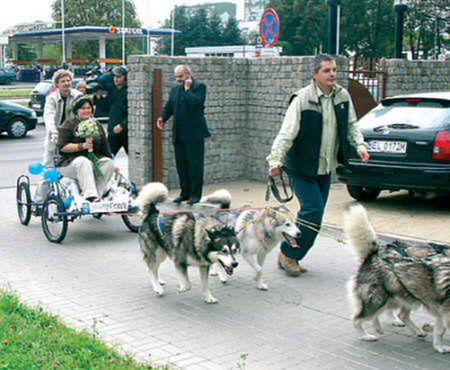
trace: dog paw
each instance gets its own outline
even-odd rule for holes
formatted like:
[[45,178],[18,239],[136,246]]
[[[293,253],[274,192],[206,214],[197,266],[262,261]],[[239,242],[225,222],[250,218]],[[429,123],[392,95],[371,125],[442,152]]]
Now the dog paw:
[[426,332],[422,330],[417,330],[419,331],[416,331],[415,335],[420,338],[423,338],[427,336],[427,332]]
[[363,335],[359,338],[359,339],[363,341],[369,341],[367,342],[377,341],[378,339],[378,337],[374,335],[370,334],[365,334]]
[[434,347],[434,349],[440,353],[444,354],[446,353],[450,353],[450,346],[441,346],[437,347]]
[[266,291],[270,288],[264,283],[261,283],[257,285],[257,289],[265,291]]
[[192,288],[189,286],[180,286],[177,288],[177,292],[180,293],[182,293],[190,290]]
[[154,288],[154,291],[157,296],[162,296],[164,293],[164,289],[161,287],[158,287]]
[[210,276],[218,276],[218,272],[215,270],[211,269],[209,273]]
[[377,328],[376,331],[378,334],[383,335],[384,335],[384,331],[380,328]]
[[160,279],[159,280],[159,284],[163,286],[167,284],[166,283],[164,280]]
[[428,324],[424,324],[422,327],[422,331],[423,330],[427,332],[429,332],[433,331],[433,326],[434,328],[433,324],[427,323]]
[[209,304],[214,304],[218,303],[218,300],[214,297],[211,295],[212,296],[205,297],[205,302]]
[[405,327],[405,324],[403,322],[399,321],[394,321],[393,323],[392,321],[392,326],[397,327]]
[[220,280],[222,284],[226,284],[228,281],[228,279],[226,278],[221,278]]

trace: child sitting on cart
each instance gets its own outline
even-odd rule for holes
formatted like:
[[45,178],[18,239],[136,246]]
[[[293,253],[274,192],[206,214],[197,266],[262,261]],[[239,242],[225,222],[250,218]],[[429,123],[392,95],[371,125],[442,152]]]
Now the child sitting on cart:
[[107,190],[107,186],[114,173],[115,168],[106,135],[101,124],[94,120],[93,115],[94,108],[92,99],[88,96],[79,96],[74,101],[71,108],[76,118],[66,120],[58,129],[58,143],[57,145],[61,158],[58,164],[60,174],[64,176],[77,180],[84,198],[91,202],[98,202]]

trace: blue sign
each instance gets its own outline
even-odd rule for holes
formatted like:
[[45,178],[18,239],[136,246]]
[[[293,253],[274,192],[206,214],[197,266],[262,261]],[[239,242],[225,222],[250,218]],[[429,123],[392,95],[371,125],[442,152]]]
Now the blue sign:
[[277,14],[274,9],[268,8],[264,13],[261,19],[260,24],[260,35],[263,37],[265,46],[270,46],[274,45],[277,41],[279,36],[280,30],[280,24],[279,19]]

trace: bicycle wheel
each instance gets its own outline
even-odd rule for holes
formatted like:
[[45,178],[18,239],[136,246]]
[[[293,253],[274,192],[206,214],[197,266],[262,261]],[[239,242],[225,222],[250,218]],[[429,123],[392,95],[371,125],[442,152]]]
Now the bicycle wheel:
[[142,224],[143,220],[143,216],[141,215],[121,215],[122,219],[124,223],[131,232],[133,232],[137,233]]
[[31,196],[29,184],[26,182],[20,182],[17,188],[17,209],[20,222],[25,226],[29,224],[31,217]]
[[60,243],[65,237],[67,232],[68,226],[68,221],[67,216],[57,214],[65,212],[65,207],[63,202],[60,197],[55,195],[51,195],[45,200],[41,221],[42,219],[42,225],[43,231],[47,239],[51,242],[56,243]]

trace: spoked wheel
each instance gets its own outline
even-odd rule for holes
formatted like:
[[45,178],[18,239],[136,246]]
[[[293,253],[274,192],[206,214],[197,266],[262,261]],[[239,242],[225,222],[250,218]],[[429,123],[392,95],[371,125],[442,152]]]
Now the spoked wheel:
[[42,216],[42,225],[43,231],[45,235],[49,241],[55,243],[59,243],[65,238],[67,231],[68,225],[68,221],[67,216],[57,214],[65,212],[65,207],[63,202],[58,196],[52,195],[45,200]]
[[137,233],[143,221],[143,216],[141,215],[122,215],[122,219],[125,224],[130,231],[133,232]]
[[24,225],[28,225],[30,221],[31,217],[31,196],[29,184],[26,182],[20,182],[17,189],[17,209],[20,222]]

